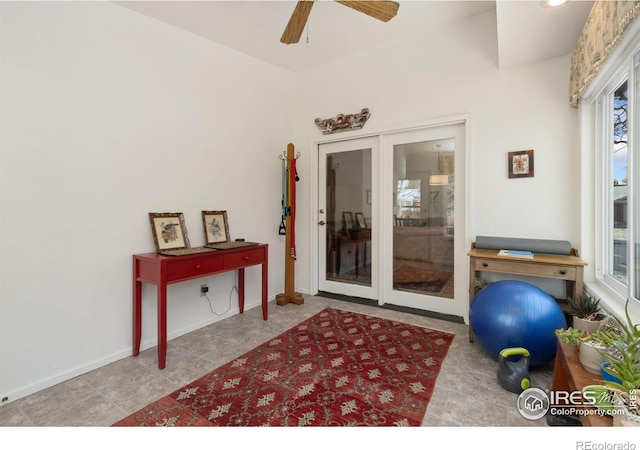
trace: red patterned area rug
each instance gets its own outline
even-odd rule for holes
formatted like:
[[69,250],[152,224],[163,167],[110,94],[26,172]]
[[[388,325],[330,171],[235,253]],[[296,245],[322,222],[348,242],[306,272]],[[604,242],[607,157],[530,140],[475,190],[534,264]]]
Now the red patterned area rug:
[[454,338],[454,334],[341,310],[328,308],[282,334],[118,422],[113,426],[420,426],[443,361]]
[[441,292],[451,277],[451,272],[436,270],[430,270],[407,266],[404,266],[394,271],[393,278],[393,288],[399,290],[420,291],[437,293]]

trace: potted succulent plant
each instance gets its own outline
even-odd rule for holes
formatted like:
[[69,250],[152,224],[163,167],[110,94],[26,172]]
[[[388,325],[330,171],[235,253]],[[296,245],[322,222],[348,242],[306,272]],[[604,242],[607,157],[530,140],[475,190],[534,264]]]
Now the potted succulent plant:
[[583,293],[581,296],[576,299],[572,298],[567,298],[567,304],[573,317],[573,321],[572,326],[577,329],[581,329],[587,331],[588,333],[592,333],[605,323],[608,319],[607,315],[603,313],[600,307],[600,299]]
[[623,321],[612,315],[611,319],[620,330],[619,336],[609,346],[610,350],[604,353],[604,359],[609,365],[609,372],[617,377],[616,381],[605,381],[606,386],[613,391],[617,401],[613,403],[619,407],[623,414],[614,414],[614,425],[631,425],[640,426],[640,324],[634,324],[630,318],[627,301],[625,308],[625,320]]
[[601,336],[601,332],[599,331],[592,333],[585,333],[583,337],[580,338],[579,349],[578,349],[580,361],[584,369],[592,373],[597,374],[601,374],[601,366],[604,361],[605,363],[604,355],[608,348],[608,345],[605,339]]
[[564,329],[559,329],[555,330],[555,335],[564,343],[568,345],[574,346],[578,346],[580,342],[581,338],[585,337],[586,333],[584,330],[579,330],[571,327]]
[[605,361],[605,354],[611,351],[612,345],[622,337],[620,330],[615,326],[607,323],[595,332],[590,333],[586,333],[580,338],[579,351],[579,357],[584,369],[595,374],[601,374],[602,365]]

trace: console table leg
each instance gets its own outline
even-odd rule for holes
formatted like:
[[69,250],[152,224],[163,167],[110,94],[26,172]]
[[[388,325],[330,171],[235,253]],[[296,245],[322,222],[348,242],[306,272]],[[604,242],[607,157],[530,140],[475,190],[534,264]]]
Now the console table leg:
[[268,268],[266,262],[262,264],[262,307],[263,319],[267,321],[268,315]]
[[[474,268],[474,261],[472,257],[470,266],[469,285],[469,309],[470,311],[471,304],[475,295],[475,280],[477,276],[477,273]],[[469,325],[469,333],[468,339],[470,343],[474,343],[475,339],[470,322]]]
[[[137,281],[134,281],[133,295],[133,355],[135,356],[139,355],[141,342],[141,327],[142,323],[141,316],[142,311],[141,290],[141,282]],[[134,273],[134,280],[138,277]]]
[[238,270],[238,294],[239,310],[240,314],[244,312],[244,300],[245,292],[244,288],[245,280],[245,271],[243,267]]
[[157,308],[158,355],[158,365],[159,369],[164,369],[166,364],[167,336],[167,330],[166,332],[167,324],[166,285],[165,283],[160,283],[157,288],[158,289]]

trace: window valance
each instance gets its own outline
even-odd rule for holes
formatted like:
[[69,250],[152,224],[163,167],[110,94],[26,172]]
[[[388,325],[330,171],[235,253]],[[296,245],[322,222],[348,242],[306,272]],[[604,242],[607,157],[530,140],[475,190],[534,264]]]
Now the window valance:
[[610,1],[598,0],[594,4],[586,23],[578,40],[576,48],[572,57],[569,93],[570,106],[576,108],[580,99],[591,81],[596,78],[599,70],[604,64],[612,50],[619,44],[622,39],[624,29],[640,11],[640,1]]

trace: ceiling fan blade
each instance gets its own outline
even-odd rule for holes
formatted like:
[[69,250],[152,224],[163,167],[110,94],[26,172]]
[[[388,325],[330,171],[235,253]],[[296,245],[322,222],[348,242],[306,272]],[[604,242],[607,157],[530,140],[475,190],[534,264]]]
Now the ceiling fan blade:
[[399,7],[399,3],[394,1],[347,1],[335,0],[339,3],[374,18],[384,22],[387,22],[396,16]]
[[290,44],[299,42],[301,36],[305,26],[314,2],[313,0],[303,0],[298,1],[287,25],[281,37],[280,41],[285,44]]

